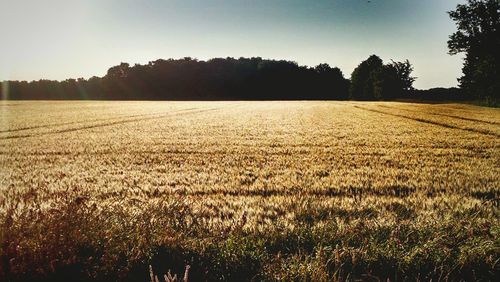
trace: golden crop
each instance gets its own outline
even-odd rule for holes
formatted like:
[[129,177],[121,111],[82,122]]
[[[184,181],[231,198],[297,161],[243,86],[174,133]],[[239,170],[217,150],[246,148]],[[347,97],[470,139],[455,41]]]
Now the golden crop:
[[191,279],[227,280],[333,280],[406,277],[422,279],[497,278],[500,256],[499,220],[500,172],[500,110],[460,104],[421,104],[386,102],[117,102],[28,102],[2,101],[0,105],[0,258],[0,279],[60,278],[69,273],[91,278],[122,279],[147,279],[150,263],[161,274],[170,269],[182,274],[185,265],[191,264]]

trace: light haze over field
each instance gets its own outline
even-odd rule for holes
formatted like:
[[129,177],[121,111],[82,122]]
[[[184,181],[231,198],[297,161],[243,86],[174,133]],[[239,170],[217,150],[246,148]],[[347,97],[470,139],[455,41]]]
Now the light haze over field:
[[188,56],[204,60],[216,57],[257,57],[292,60],[302,65],[312,66],[324,62],[342,69],[347,78],[358,64],[372,54],[380,55],[384,61],[408,59],[414,64],[417,88],[443,87],[456,86],[456,78],[460,76],[462,63],[460,56],[448,56],[446,41],[456,28],[446,12],[464,1],[452,0],[338,0],[306,1],[256,0],[252,1],[184,0],[167,1],[99,0],[76,1],[72,0],[0,0],[0,30],[2,37],[0,48],[0,80],[25,80],[78,78],[104,75],[109,67],[125,62],[132,64],[143,63],[161,58],[178,58]]

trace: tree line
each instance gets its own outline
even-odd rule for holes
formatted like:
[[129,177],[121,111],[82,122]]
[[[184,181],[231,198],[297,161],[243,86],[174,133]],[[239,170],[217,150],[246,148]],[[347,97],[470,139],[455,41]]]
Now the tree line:
[[409,61],[384,63],[378,56],[373,55],[359,64],[347,80],[339,68],[323,64],[314,67],[300,66],[295,62],[283,60],[269,60],[258,57],[250,58],[216,58],[206,61],[189,58],[162,60],[157,60],[144,65],[137,64],[132,67],[126,62],[110,68],[105,76],[86,79],[70,79],[62,81],[42,80],[29,82],[25,81],[3,81],[0,90],[0,98],[5,99],[67,99],[118,100],[344,100],[389,100],[403,98],[433,100],[483,100],[491,104],[497,104],[500,96],[500,0],[469,0],[464,4],[457,5],[457,9],[448,13],[457,26],[457,31],[450,36],[448,46],[450,55],[465,53],[463,76],[458,79],[460,88],[437,88],[426,90],[415,90],[412,85],[415,80],[411,75],[413,68]]
[[[4,82],[7,86],[1,88],[8,93],[8,99],[51,99],[136,100],[303,100],[344,100],[349,98],[371,100],[396,98],[411,88],[412,79],[408,77],[412,69],[408,61],[401,63],[393,63],[383,66],[379,57],[372,56],[368,61],[376,57],[379,63],[376,69],[364,70],[365,63],[361,64],[356,71],[362,79],[351,85],[350,80],[345,78],[341,70],[336,67],[331,67],[327,64],[320,64],[314,67],[299,66],[296,62],[281,60],[269,60],[258,57],[250,58],[217,58],[205,61],[189,58],[152,61],[144,65],[137,64],[133,66],[126,63],[111,67],[103,77],[93,77],[89,79],[70,79],[62,81],[42,80],[29,82],[23,81],[12,81]],[[351,91],[358,84],[374,83],[375,95],[358,95],[357,91]],[[362,80],[365,73],[369,74],[371,81]],[[7,93],[1,95],[7,97]]]

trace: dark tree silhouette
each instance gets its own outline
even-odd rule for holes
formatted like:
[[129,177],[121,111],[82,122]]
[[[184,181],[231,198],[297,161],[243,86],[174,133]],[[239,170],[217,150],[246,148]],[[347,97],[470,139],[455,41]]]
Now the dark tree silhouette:
[[468,100],[466,96],[460,88],[451,87],[453,88],[433,88],[425,90],[417,90],[415,89],[410,91],[412,99],[417,99],[425,101],[463,101]]
[[375,55],[373,55],[361,63],[353,72],[351,76],[350,98],[356,100],[383,100],[400,98],[408,96],[408,94],[413,88],[412,84],[416,80],[411,75],[413,68],[409,61],[399,62],[394,61],[384,66],[382,59]]
[[350,98],[354,100],[375,100],[374,85],[377,78],[378,74],[381,70],[383,66],[383,61],[379,57],[375,55],[371,55],[368,59],[362,62],[353,72],[351,76]]
[[321,64],[314,68],[300,66],[295,62],[280,60],[266,60],[258,57],[254,58],[217,58],[206,61],[200,61],[188,57],[178,60],[157,60],[144,65],[137,65],[131,66],[125,62],[110,68],[104,78],[94,77],[87,80],[81,79],[69,79],[61,82],[45,80],[29,82],[9,81],[10,99],[59,99],[158,100],[273,100],[282,99],[286,100],[307,99],[346,99],[348,95],[349,82],[338,68],[332,68],[327,64]]
[[336,98],[339,99],[344,100],[348,99],[348,93],[350,84],[349,80],[345,79],[341,70],[338,67],[332,68],[327,64],[318,64],[314,69],[318,75],[316,84],[319,89],[322,89],[323,92],[336,93]]
[[404,62],[392,62],[386,65],[382,66],[376,76],[374,83],[374,97],[379,100],[382,99],[389,100],[403,97],[413,89],[413,82],[416,80],[411,75],[413,68],[409,61],[405,60]]
[[416,79],[416,77],[412,77],[411,74],[412,73],[414,69],[409,60],[405,60],[404,62],[397,62],[393,61],[390,65],[391,67],[395,69],[396,75],[398,79],[398,84],[399,82],[398,88],[404,91],[410,91],[414,89],[413,84]]
[[463,76],[459,79],[460,87],[471,97],[490,100],[499,100],[500,90],[500,1],[496,0],[468,0],[466,4],[461,4],[453,11],[449,12],[451,19],[455,21],[458,30],[449,37],[448,45],[450,54],[465,53],[465,60],[463,68]]
[[381,100],[386,99],[393,99],[402,96],[402,89],[400,86],[400,82],[396,68],[389,64],[381,66],[379,70],[375,73],[375,78],[373,81],[373,91],[374,99]]
[[9,99],[56,99],[129,100],[344,100],[348,99],[365,100],[395,99],[408,96],[407,92],[412,89],[414,78],[410,76],[413,69],[409,61],[392,63],[385,65],[379,57],[372,55],[355,69],[352,75],[352,83],[346,79],[340,69],[326,64],[320,64],[314,67],[299,66],[296,62],[281,60],[267,60],[259,57],[251,58],[216,58],[206,61],[201,61],[188,57],[181,59],[156,60],[144,65],[137,64],[133,66],[124,63],[111,67],[104,77],[92,77],[87,80],[82,78],[60,81],[42,80],[29,82],[23,81],[10,81],[2,84],[8,85]]

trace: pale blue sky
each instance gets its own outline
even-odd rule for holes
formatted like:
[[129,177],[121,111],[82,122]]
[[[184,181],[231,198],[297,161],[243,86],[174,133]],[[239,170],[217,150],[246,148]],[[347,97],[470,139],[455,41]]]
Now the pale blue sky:
[[121,62],[144,63],[161,58],[178,58],[189,56],[204,60],[214,57],[246,57],[257,56],[295,61],[302,65],[314,65],[325,62],[333,66],[338,66],[348,78],[354,68],[371,54],[378,54],[384,61],[409,59],[415,65],[416,87],[423,88],[442,86],[455,86],[457,77],[461,75],[461,56],[448,56],[446,41],[455,28],[445,11],[452,10],[461,0],[371,0],[371,4],[366,0],[243,0],[239,1],[217,0],[43,0],[0,0],[0,32],[2,36],[0,43],[0,80],[62,79],[105,75],[108,68]]

